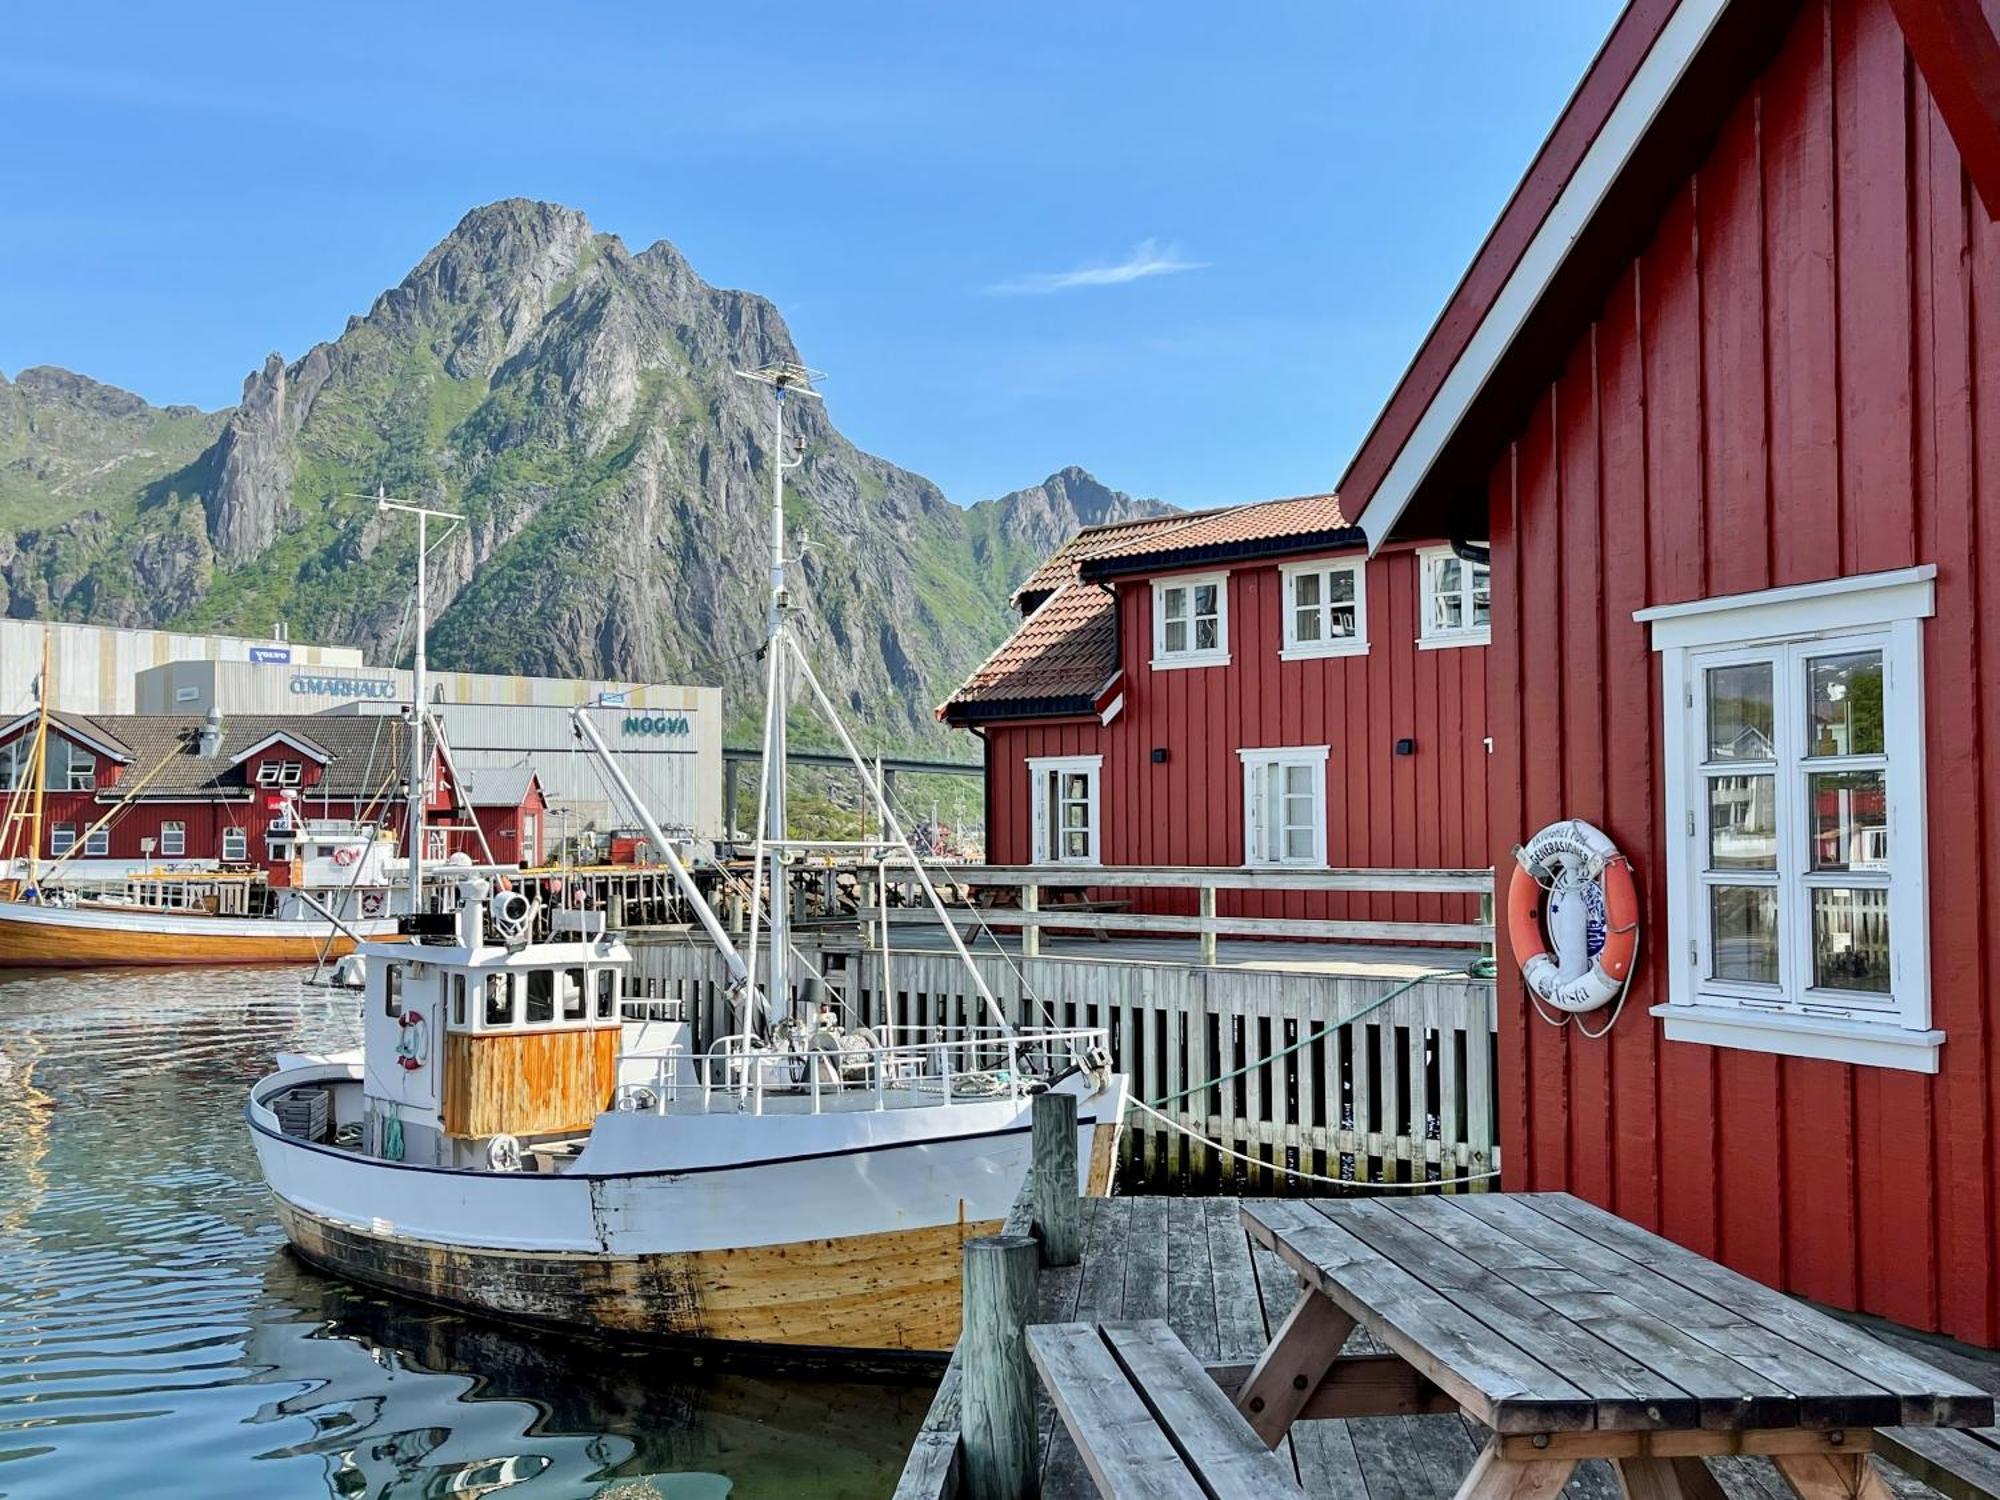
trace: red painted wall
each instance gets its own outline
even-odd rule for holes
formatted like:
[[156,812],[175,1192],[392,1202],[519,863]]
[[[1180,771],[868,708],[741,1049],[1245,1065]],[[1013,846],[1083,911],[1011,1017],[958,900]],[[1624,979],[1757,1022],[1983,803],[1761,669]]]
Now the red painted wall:
[[2000,235],[1969,189],[1952,143],[1911,66],[1886,0],[1807,3],[1779,58],[1727,118],[1709,160],[1674,195],[1649,247],[1630,265],[1490,473],[1494,579],[1491,861],[1503,870],[1515,841],[1562,815],[1598,821],[1637,862],[1647,932],[1665,931],[1658,665],[1632,612],[1643,606],[1934,562],[1938,613],[1926,628],[1934,1024],[1948,1032],[1939,1077],[1663,1042],[1647,1008],[1666,999],[1659,954],[1642,962],[1623,1017],[1606,1041],[1532,1020],[1502,938],[1502,1131],[1508,1188],[1569,1188],[1785,1290],[1988,1344],[1996,1342],[1996,1013],[2000,927],[2000,355]]
[[[1475,867],[1486,864],[1486,647],[1417,650],[1418,582],[1415,552],[1385,553],[1367,565],[1368,654],[1363,656],[1282,662],[1282,589],[1278,565],[1236,566],[1228,573],[1229,666],[1155,672],[1150,668],[1152,589],[1145,578],[1120,583],[1119,617],[1126,706],[1107,727],[1093,719],[989,727],[987,750],[988,858],[996,863],[1030,863],[1031,821],[1026,760],[1035,755],[1102,754],[1100,859],[1107,865],[1242,865],[1244,855],[1242,748],[1328,744],[1328,858],[1332,866]],[[1300,918],[1335,917],[1371,920],[1472,920],[1476,901],[1427,895],[1321,896],[1224,892],[1219,899],[1224,914]],[[1194,912],[1196,892],[1123,892],[1140,910]],[[1414,755],[1395,756],[1395,740],[1415,739]],[[1164,765],[1150,761],[1155,746],[1169,751]]]

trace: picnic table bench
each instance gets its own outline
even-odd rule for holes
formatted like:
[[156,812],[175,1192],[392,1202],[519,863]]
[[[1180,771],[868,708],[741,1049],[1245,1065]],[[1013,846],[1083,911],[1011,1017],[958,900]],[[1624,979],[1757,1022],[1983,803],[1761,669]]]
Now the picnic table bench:
[[[1203,1370],[1162,1325],[1046,1325],[1029,1330],[1030,1353],[1101,1494],[1155,1499],[1299,1494],[1284,1465],[1258,1465],[1300,1419],[1461,1410],[1491,1434],[1457,1493],[1464,1500],[1554,1497],[1583,1459],[1609,1460],[1628,1496],[1657,1500],[1721,1495],[1703,1457],[1734,1454],[1767,1456],[1802,1500],[1890,1496],[1867,1456],[1878,1447],[1899,1460],[1908,1452],[1963,1459],[1962,1444],[2000,1456],[1983,1437],[1953,1430],[1991,1427],[1995,1406],[1990,1394],[1840,1321],[1565,1194],[1474,1194],[1403,1199],[1261,1200],[1242,1206],[1246,1230],[1300,1277],[1302,1295],[1251,1370]],[[1342,1354],[1355,1328],[1366,1329],[1388,1354]],[[1970,1500],[1991,1490],[1941,1488]]]

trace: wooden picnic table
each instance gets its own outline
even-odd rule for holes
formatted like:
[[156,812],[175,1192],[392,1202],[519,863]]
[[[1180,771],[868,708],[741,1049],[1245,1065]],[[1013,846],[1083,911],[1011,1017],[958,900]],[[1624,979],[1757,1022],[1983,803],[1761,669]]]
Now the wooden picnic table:
[[[1994,1423],[1993,1397],[1867,1334],[1567,1194],[1471,1194],[1400,1199],[1258,1200],[1242,1205],[1246,1229],[1301,1276],[1302,1296],[1237,1392],[1237,1405],[1266,1443],[1276,1448],[1296,1419],[1459,1408],[1493,1433],[1458,1493],[1462,1500],[1555,1496],[1582,1459],[1610,1460],[1634,1500],[1717,1497],[1722,1493],[1700,1459],[1718,1454],[1766,1455],[1803,1500],[1891,1494],[1868,1460],[1876,1426],[1975,1427]],[[1358,1324],[1388,1348],[1389,1355],[1342,1355],[1342,1346]]]

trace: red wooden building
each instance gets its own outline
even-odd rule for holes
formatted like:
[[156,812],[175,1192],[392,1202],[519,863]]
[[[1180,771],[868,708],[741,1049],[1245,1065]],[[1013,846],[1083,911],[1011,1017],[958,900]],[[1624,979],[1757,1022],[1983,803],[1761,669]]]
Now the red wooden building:
[[[397,716],[57,715],[51,717],[40,855],[44,861],[67,855],[65,866],[82,875],[149,866],[262,867],[280,882],[287,878],[297,820],[360,821],[402,827],[401,799],[408,758],[407,724]],[[429,777],[434,790],[426,811],[431,858],[463,850],[481,858],[473,818],[487,829],[497,862],[514,863],[523,840],[538,853],[544,799],[532,773],[482,772],[479,796],[462,796],[440,758]],[[28,766],[37,717],[30,713],[0,727],[0,808],[14,797]],[[0,858],[26,856],[12,841],[27,826],[16,818]]]
[[[1399,546],[1372,559],[1332,496],[1314,496],[1088,528],[1059,550],[1017,593],[1023,624],[938,712],[985,739],[988,860],[1000,864],[1298,867],[1357,866],[1468,867],[1486,862],[1486,568],[1440,547]],[[1222,915],[1466,921],[1463,897],[1222,892]],[[1195,891],[1126,891],[1135,903],[1154,910],[1193,911]]]
[[1550,821],[1580,816],[1602,827],[1636,863],[1645,946],[1623,1013],[1600,1040],[1537,1019],[1502,943],[1502,1129],[1507,1187],[1570,1189],[1789,1291],[1990,1345],[2000,1340],[2000,1152],[2000,419],[2000,53],[1988,0],[1633,0],[1347,471],[1340,495],[1375,548],[1436,534],[1491,544],[1489,700],[1494,749],[1486,853],[1505,878],[1514,845]]

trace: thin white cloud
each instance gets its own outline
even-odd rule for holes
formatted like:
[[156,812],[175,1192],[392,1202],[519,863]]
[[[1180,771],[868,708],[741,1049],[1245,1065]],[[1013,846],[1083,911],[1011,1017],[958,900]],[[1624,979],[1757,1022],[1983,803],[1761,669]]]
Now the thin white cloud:
[[1123,260],[1113,263],[1087,265],[1060,272],[1034,273],[989,286],[985,290],[990,295],[1041,295],[1080,288],[1121,285],[1149,277],[1177,274],[1205,268],[1206,263],[1184,259],[1177,246],[1149,238],[1140,242]]

